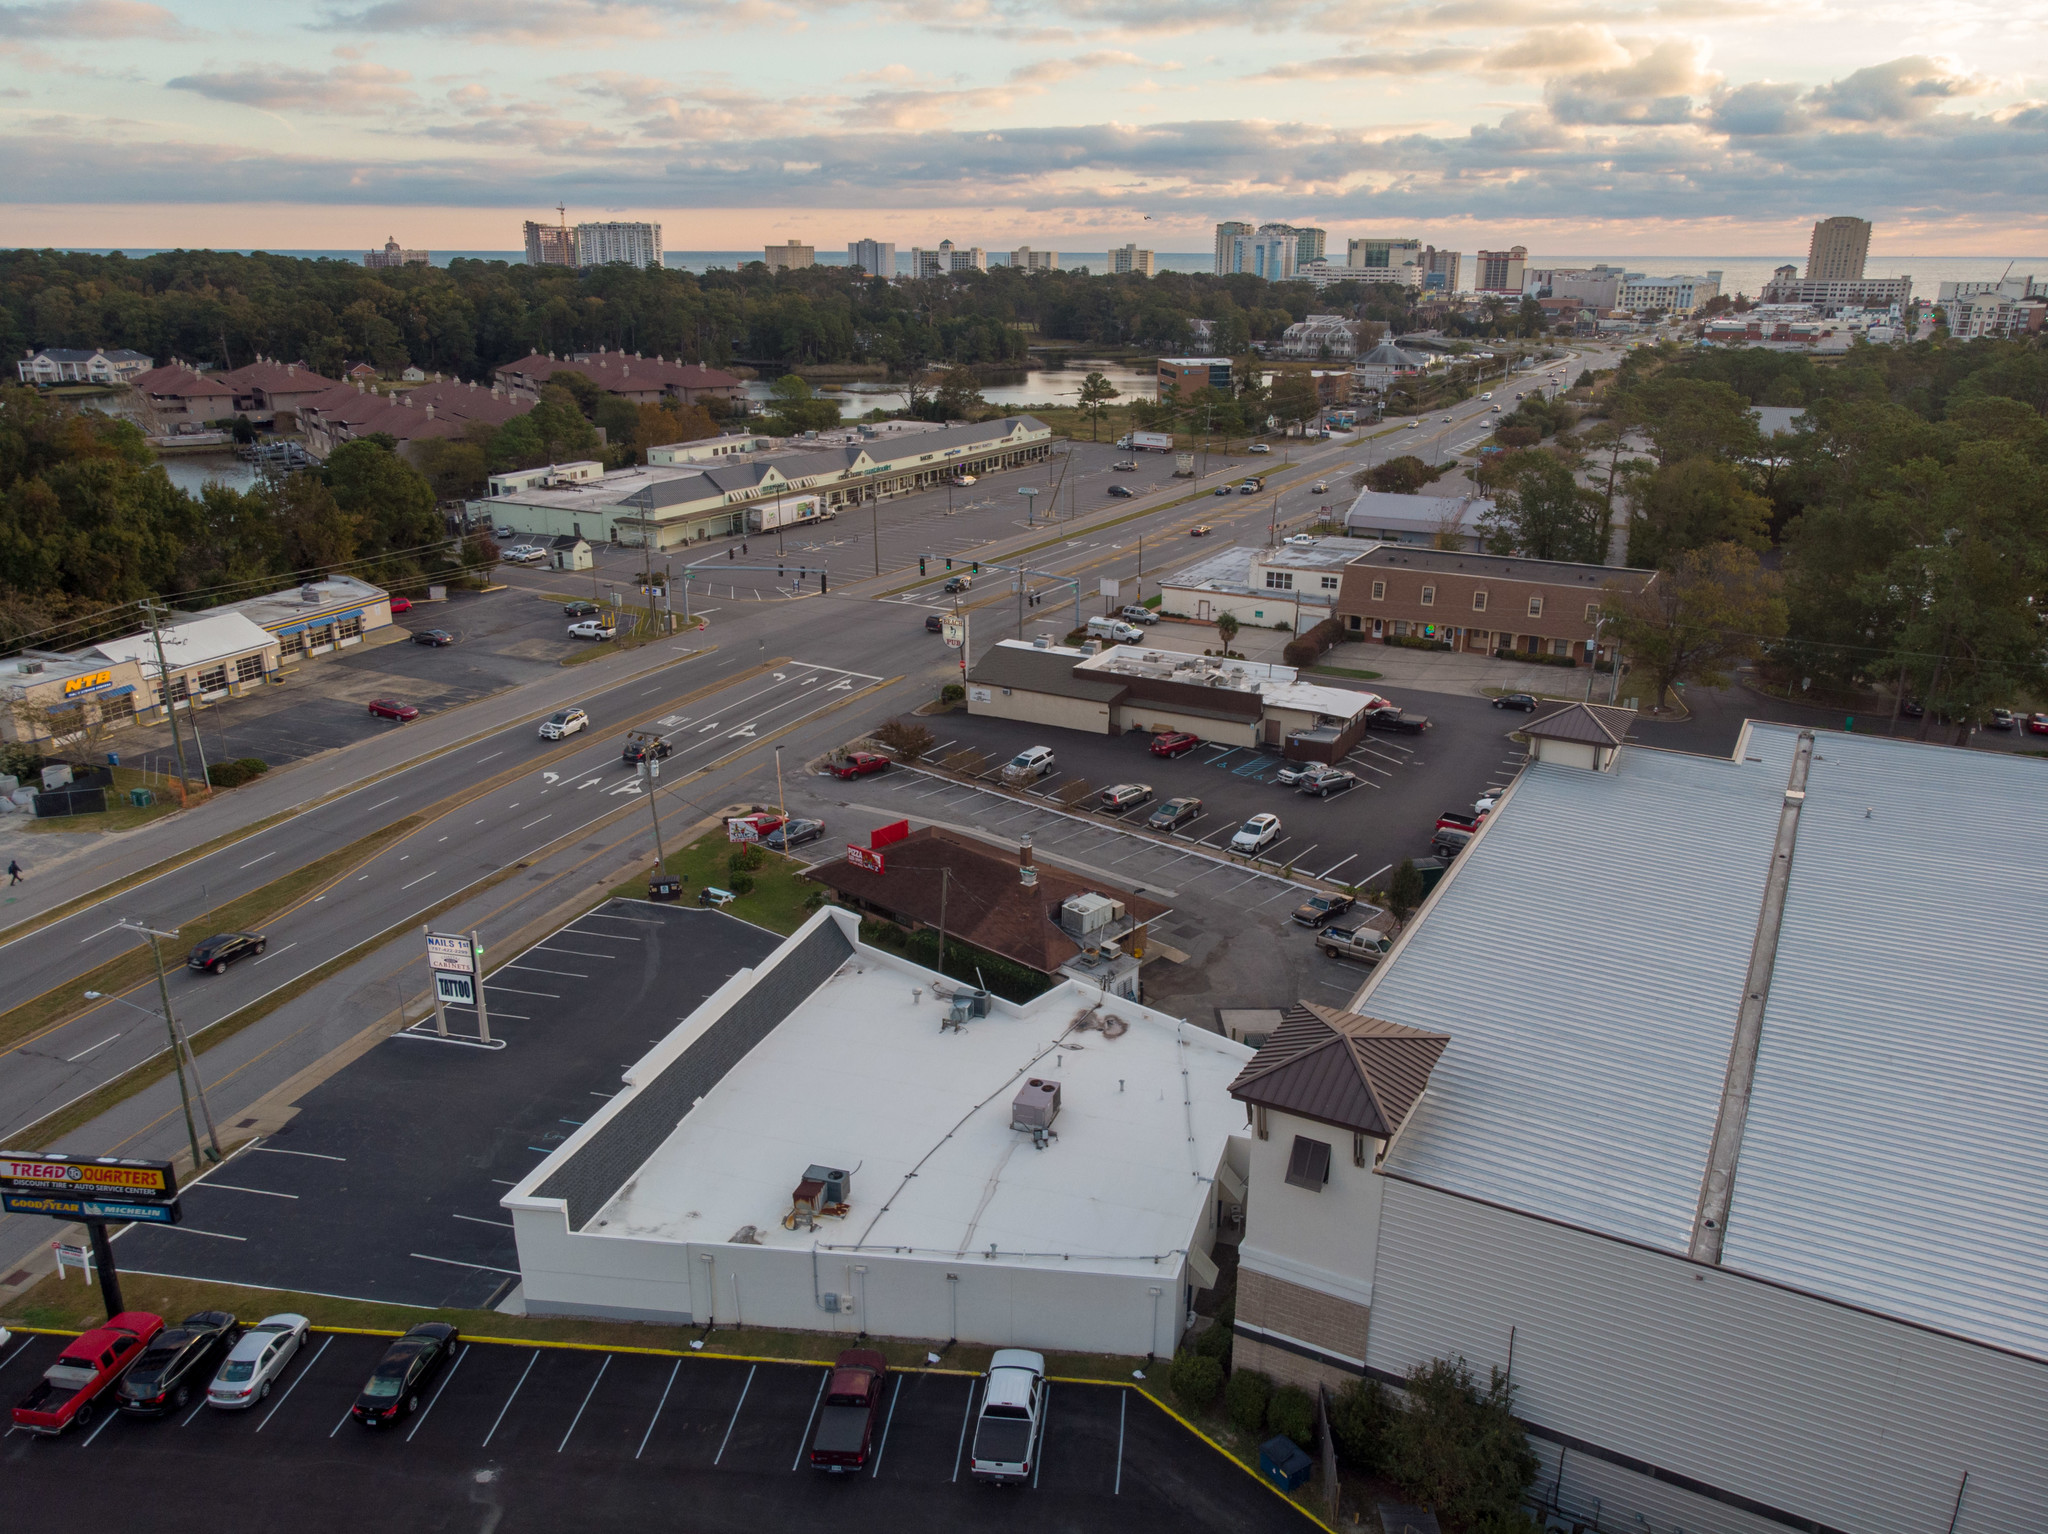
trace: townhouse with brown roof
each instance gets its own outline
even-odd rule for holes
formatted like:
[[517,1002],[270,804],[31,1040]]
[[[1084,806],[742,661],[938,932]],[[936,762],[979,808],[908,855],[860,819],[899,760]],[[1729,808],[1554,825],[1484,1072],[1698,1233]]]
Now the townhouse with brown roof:
[[[1442,641],[1457,651],[1553,655],[1581,660],[1598,632],[1600,609],[1616,593],[1645,591],[1658,577],[1658,571],[1379,544],[1346,567],[1335,614],[1348,633],[1374,639],[1417,637]],[[1602,661],[1612,658],[1613,641],[1602,635],[1597,653]]]
[[382,432],[397,440],[402,457],[410,443],[427,438],[462,436],[472,422],[495,428],[533,408],[533,401],[515,397],[496,387],[486,389],[474,383],[446,381],[384,395],[340,383],[302,405],[297,413],[308,451],[323,459],[344,442]]
[[707,398],[736,399],[745,396],[745,383],[735,375],[700,365],[603,350],[557,356],[533,354],[495,369],[496,382],[515,395],[537,402],[541,389],[556,372],[579,372],[606,391],[635,403],[697,403]]

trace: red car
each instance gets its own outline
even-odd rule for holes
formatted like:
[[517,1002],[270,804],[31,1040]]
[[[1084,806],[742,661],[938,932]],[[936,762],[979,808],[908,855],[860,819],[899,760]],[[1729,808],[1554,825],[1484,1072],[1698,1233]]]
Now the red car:
[[842,779],[851,779],[885,770],[891,765],[890,758],[879,753],[865,752],[854,752],[843,761],[832,765],[834,775]]
[[408,598],[400,596],[395,596],[390,599],[389,607],[392,614],[396,615],[411,612],[412,605]]
[[84,1427],[94,1419],[99,1399],[141,1355],[143,1349],[166,1325],[161,1317],[147,1312],[123,1312],[71,1342],[24,1399],[13,1410],[13,1427],[28,1433],[54,1437],[74,1426]]
[[1198,737],[1189,732],[1170,732],[1154,737],[1150,746],[1151,754],[1169,758],[1177,757],[1197,748],[1201,743]]
[[408,722],[420,716],[418,708],[400,701],[388,699],[376,699],[369,702],[368,711],[372,717],[386,718],[401,722]]
[[2048,714],[2040,713],[2034,713],[2029,716],[2027,723],[2028,733],[2048,735]]

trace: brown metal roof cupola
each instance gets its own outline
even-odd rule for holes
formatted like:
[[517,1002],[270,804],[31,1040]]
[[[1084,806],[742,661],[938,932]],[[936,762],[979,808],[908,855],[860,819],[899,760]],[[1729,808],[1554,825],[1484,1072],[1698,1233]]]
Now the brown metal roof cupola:
[[1231,1095],[1253,1107],[1280,1111],[1386,1141],[1393,1139],[1426,1089],[1431,1072],[1451,1040],[1448,1034],[1427,1032],[1375,1018],[1305,1002],[1287,1011],[1280,1025],[1230,1086]]

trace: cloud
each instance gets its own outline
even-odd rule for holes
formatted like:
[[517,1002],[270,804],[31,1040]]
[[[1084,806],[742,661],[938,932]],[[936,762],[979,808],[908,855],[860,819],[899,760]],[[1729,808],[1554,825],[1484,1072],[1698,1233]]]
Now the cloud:
[[0,6],[0,37],[20,39],[84,38],[102,41],[127,37],[177,38],[189,35],[187,28],[165,7],[133,0],[61,0],[57,3]]
[[1709,114],[1709,121],[1721,132],[1738,137],[1772,137],[1800,133],[1808,127],[1810,119],[1803,105],[1804,93],[1797,85],[1757,81],[1726,91],[1716,99]]
[[1244,78],[1254,81],[1327,81],[1387,76],[1409,76],[1444,72],[1475,65],[1483,55],[1480,49],[1443,47],[1415,51],[1348,54],[1298,63],[1283,64]]
[[791,8],[765,0],[381,0],[361,10],[328,12],[321,29],[359,33],[417,33],[527,46],[599,46],[661,37],[685,25],[730,25],[788,19]]
[[165,82],[169,88],[197,93],[207,98],[269,111],[352,112],[366,107],[414,103],[414,93],[404,86],[413,77],[407,72],[365,62],[341,65],[323,73],[275,66],[181,76]]
[[1825,116],[1855,122],[1876,123],[1913,121],[1931,114],[1942,101],[1983,93],[1990,86],[1979,77],[1957,73],[1938,60],[1915,55],[1858,70],[1842,80],[1815,90],[1810,98],[1815,108]]
[[1630,62],[1630,54],[1604,25],[1576,23],[1564,26],[1530,29],[1513,43],[1486,55],[1482,67],[1491,72],[1547,72],[1559,70],[1616,69]]
[[1176,69],[1176,64],[1155,64],[1139,55],[1123,51],[1096,51],[1073,56],[1043,59],[1013,69],[1009,77],[1012,82],[1048,84],[1111,67],[1124,67]]
[[1687,40],[1669,39],[1651,45],[1619,67],[1594,70],[1549,81],[1544,95],[1553,117],[1560,122],[1588,125],[1669,125],[1689,121],[1693,110],[1692,98],[1711,90],[1720,82],[1703,67],[1700,44]]

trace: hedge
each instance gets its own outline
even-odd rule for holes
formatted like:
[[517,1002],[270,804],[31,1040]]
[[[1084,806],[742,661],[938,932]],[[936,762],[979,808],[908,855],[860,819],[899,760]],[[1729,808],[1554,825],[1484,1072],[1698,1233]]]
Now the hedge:
[[1563,656],[1526,652],[1503,648],[1495,650],[1495,658],[1570,669],[1579,665],[1574,655],[1567,654]]
[[1385,645],[1416,649],[1449,652],[1455,647],[1447,641],[1433,640],[1425,637],[1413,635],[1396,635],[1390,632],[1382,638]]
[[1256,1437],[1262,1430],[1271,1393],[1271,1381],[1265,1374],[1242,1368],[1232,1373],[1225,1387],[1225,1408],[1231,1424],[1248,1437]]
[[1174,1396],[1191,1409],[1199,1411],[1208,1407],[1223,1384],[1223,1368],[1216,1359],[1185,1348],[1174,1356],[1168,1372],[1169,1386]]
[[255,779],[268,771],[268,763],[258,758],[242,758],[209,765],[207,775],[209,783],[215,787],[224,788],[235,787]]
[[1275,1432],[1286,1436],[1304,1449],[1312,1449],[1315,1445],[1316,1411],[1315,1400],[1307,1391],[1298,1386],[1289,1385],[1281,1387],[1274,1392],[1267,1406],[1267,1423]]
[[1297,668],[1312,665],[1323,653],[1337,644],[1343,636],[1343,627],[1332,617],[1322,621],[1306,632],[1289,641],[1283,651],[1283,663]]

